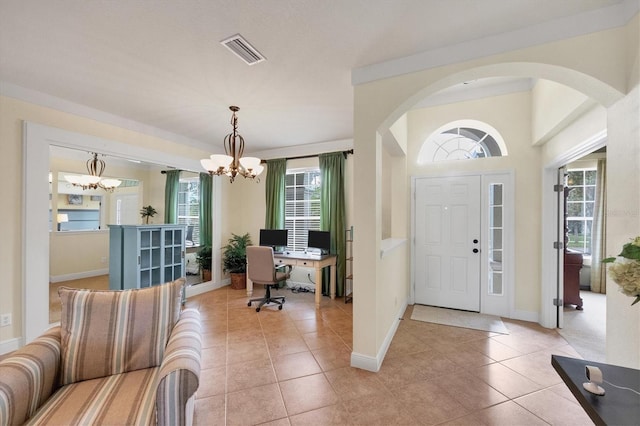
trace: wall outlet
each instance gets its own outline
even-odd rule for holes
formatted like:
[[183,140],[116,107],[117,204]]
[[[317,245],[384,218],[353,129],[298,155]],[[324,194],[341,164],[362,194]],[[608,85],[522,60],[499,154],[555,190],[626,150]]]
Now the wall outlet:
[[12,317],[11,313],[7,313],[9,314],[4,314],[0,315],[0,327],[3,327],[11,325],[12,321]]

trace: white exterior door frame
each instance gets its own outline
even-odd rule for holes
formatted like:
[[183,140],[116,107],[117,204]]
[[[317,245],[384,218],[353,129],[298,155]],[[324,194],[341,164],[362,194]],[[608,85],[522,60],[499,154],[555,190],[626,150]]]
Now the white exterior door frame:
[[[514,310],[514,258],[513,254],[515,229],[514,224],[515,211],[514,198],[514,173],[512,169],[506,171],[484,172],[468,172],[445,176],[451,177],[477,175],[481,177],[481,221],[480,262],[480,313],[499,315],[505,317],[511,317]],[[500,297],[488,295],[488,267],[489,263],[488,236],[488,222],[487,215],[489,199],[489,183],[500,183],[504,185],[504,231],[505,229],[503,268],[504,292]],[[410,277],[411,281],[409,303],[414,305],[416,279],[415,275],[416,255],[416,179],[446,177],[441,175],[421,175],[411,177],[411,209],[410,213],[411,239],[411,260]]]

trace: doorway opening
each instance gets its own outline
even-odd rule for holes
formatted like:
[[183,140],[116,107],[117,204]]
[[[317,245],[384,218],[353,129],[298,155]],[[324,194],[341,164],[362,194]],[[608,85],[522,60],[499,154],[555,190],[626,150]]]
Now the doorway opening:
[[564,200],[564,247],[562,324],[559,324],[559,333],[586,359],[605,363],[606,333],[606,270],[600,260],[607,256],[604,252],[606,221],[606,145],[564,165]]

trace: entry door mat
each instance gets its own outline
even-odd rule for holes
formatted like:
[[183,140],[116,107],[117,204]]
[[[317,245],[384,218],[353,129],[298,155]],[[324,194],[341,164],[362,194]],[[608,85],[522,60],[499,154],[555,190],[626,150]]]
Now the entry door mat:
[[416,304],[413,308],[411,319],[414,320],[439,324],[485,331],[503,334],[509,334],[508,330],[502,321],[500,317],[496,316],[458,310],[421,305]]

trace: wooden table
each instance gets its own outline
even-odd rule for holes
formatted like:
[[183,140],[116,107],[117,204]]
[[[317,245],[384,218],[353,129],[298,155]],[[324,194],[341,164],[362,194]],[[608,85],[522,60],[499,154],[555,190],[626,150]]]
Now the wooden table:
[[[315,294],[315,304],[319,309],[322,293],[322,269],[328,266],[330,267],[330,295],[331,299],[335,299],[336,288],[335,273],[337,255],[315,255],[298,252],[288,252],[290,253],[274,254],[274,260],[276,265],[285,265],[315,268],[315,283],[316,287]],[[253,284],[250,279],[247,279],[247,296],[251,297],[253,290]]]
[[602,372],[605,381],[615,385],[640,391],[640,370],[556,355],[552,355],[551,363],[554,368],[591,419],[597,425],[637,425],[640,421],[640,395],[627,390],[617,388],[607,383],[599,384],[606,391],[604,396],[596,396],[586,391],[583,387],[583,383],[588,381],[586,377],[586,365],[598,367]]

